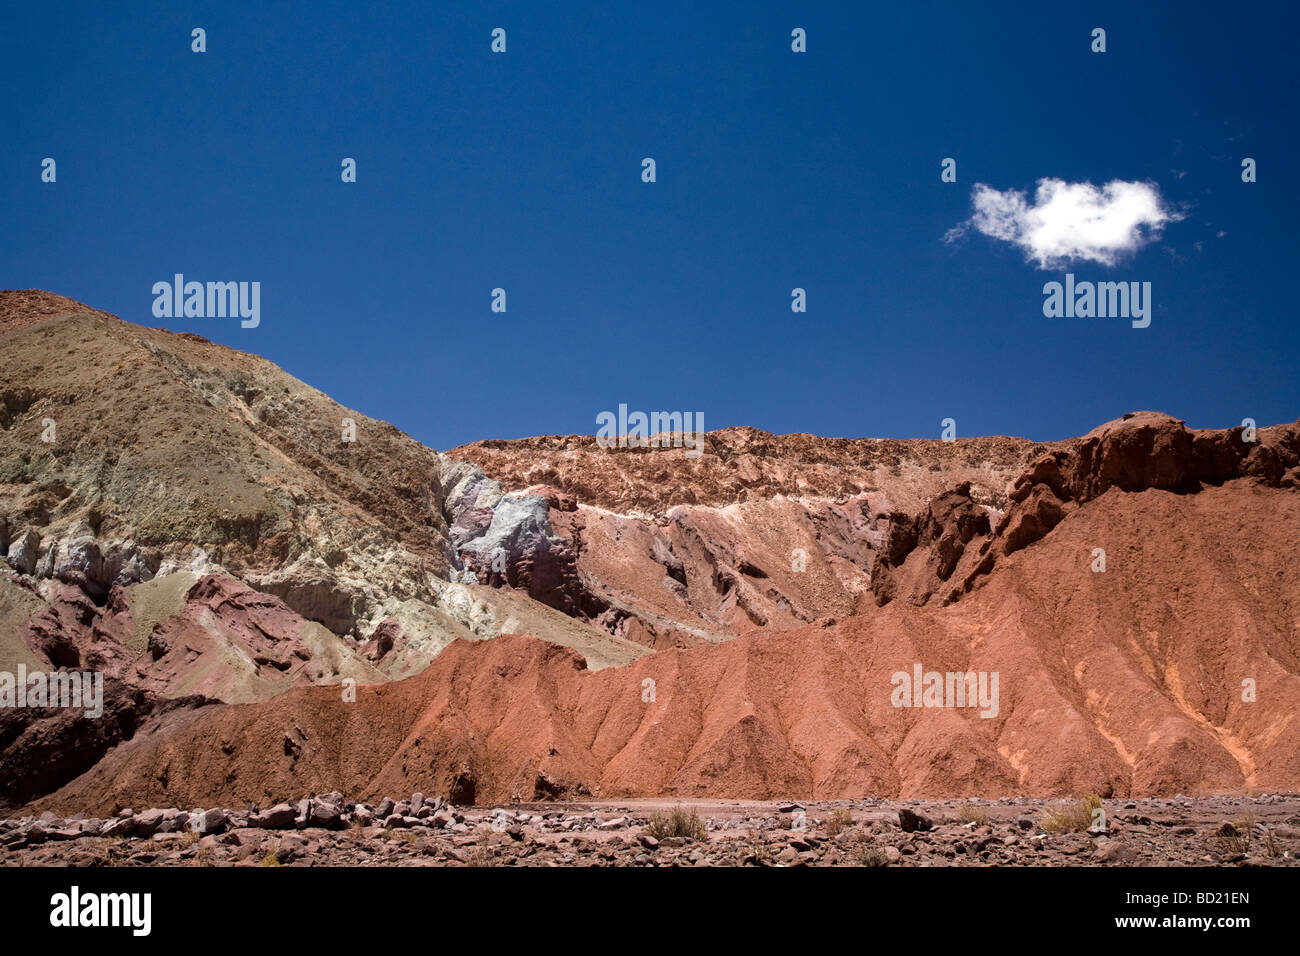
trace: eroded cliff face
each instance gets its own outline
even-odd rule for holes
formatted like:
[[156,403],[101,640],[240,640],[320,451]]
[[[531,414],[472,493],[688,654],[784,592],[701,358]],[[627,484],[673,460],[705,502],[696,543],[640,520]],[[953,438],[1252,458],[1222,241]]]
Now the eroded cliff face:
[[1242,429],[1191,431],[1178,419],[1158,413],[1137,412],[1105,424],[1036,458],[1010,486],[1005,512],[977,507],[966,484],[932,499],[917,516],[896,515],[891,519],[889,545],[876,569],[873,590],[882,604],[904,591],[914,604],[953,602],[982,582],[1000,559],[1040,540],[1073,511],[1110,491],[1137,492],[1153,489],[1188,494],[1244,478],[1264,486],[1294,491],[1300,488],[1300,429],[1293,425],[1263,429],[1248,437]]
[[577,576],[564,575],[564,586],[582,591],[565,599],[563,606],[614,633],[654,649],[715,643],[758,628],[784,629],[856,613],[872,595],[873,574],[891,527],[928,507],[928,501],[958,486],[993,521],[1001,516],[1012,483],[1032,458],[1052,447],[1012,438],[978,438],[949,442],[773,436],[747,427],[708,433],[703,454],[695,458],[682,449],[603,449],[593,439],[574,436],[474,443],[448,453],[475,462],[508,490],[544,497],[550,506],[550,526],[576,558]]

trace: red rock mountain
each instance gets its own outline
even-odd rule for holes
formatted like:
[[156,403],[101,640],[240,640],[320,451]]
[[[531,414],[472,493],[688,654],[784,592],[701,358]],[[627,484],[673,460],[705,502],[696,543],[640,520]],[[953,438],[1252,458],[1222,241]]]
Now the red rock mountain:
[[[1,646],[12,663],[107,669],[132,717],[47,772],[31,774],[32,757],[84,736],[69,714],[0,715],[0,768],[19,781],[7,798],[67,812],[134,806],[240,805],[338,789],[357,799],[418,790],[481,803],[586,795],[800,798],[1209,793],[1300,788],[1300,425],[1195,432],[1164,414],[1129,414],[1078,439],[1045,445],[1004,437],[940,442],[774,436],[746,428],[710,433],[698,459],[678,449],[604,449],[578,436],[474,443],[440,456],[391,429],[340,407],[261,360],[188,337],[139,328],[43,293],[0,294],[1,505],[8,569],[0,583]],[[107,436],[79,425],[116,400],[126,405]],[[43,419],[57,420],[71,447],[41,447]],[[346,416],[376,442],[340,443],[338,425]],[[206,453],[190,460],[169,436],[179,430]],[[157,468],[172,476],[172,496],[160,501]],[[145,406],[173,427],[146,428]]]

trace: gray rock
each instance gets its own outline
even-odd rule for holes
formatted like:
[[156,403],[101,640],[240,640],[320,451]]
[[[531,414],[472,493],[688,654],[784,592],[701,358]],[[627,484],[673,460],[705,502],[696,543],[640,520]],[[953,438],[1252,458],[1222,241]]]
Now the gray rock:
[[113,541],[104,557],[102,565],[102,580],[106,588],[127,586],[152,579],[156,569],[156,563],[149,560],[133,540]]
[[526,495],[521,497],[503,497],[494,507],[489,525],[482,536],[461,545],[461,550],[474,555],[484,567],[490,567],[494,553],[504,552],[508,561],[531,549],[530,545],[552,535],[548,505],[541,495]]
[[84,524],[78,524],[70,532],[68,537],[49,553],[56,555],[52,561],[51,576],[57,579],[86,589],[91,588],[102,591],[104,563],[102,554],[92,530]]
[[159,809],[149,809],[133,817],[134,831],[137,835],[143,838],[152,837],[159,829],[164,819],[164,811]]
[[1126,845],[1116,840],[1104,840],[1093,853],[1093,858],[1099,862],[1112,863],[1122,863],[1127,862],[1133,858],[1133,850]]
[[225,829],[228,823],[228,816],[223,809],[209,809],[202,812],[199,825],[199,831],[203,834],[216,834]]
[[35,572],[39,557],[40,537],[34,530],[29,529],[19,538],[9,546],[6,560],[12,568],[22,574],[31,575]]
[[295,808],[287,803],[280,803],[266,810],[254,815],[250,820],[250,825],[256,827],[264,829],[289,829],[294,825],[297,815]]
[[100,836],[107,837],[126,837],[132,835],[134,831],[134,824],[132,819],[119,817],[108,821],[100,828]]
[[175,808],[168,808],[163,811],[163,819],[158,829],[160,833],[173,833],[183,831],[189,824],[189,813]]
[[342,811],[342,801],[341,796],[337,802],[316,798],[311,801],[308,819],[309,826],[331,829],[339,829],[343,828]]

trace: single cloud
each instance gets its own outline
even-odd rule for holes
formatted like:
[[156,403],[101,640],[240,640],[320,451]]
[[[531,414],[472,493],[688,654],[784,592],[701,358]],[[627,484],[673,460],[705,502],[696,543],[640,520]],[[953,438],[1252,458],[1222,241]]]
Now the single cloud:
[[1040,179],[1031,205],[1024,191],[1010,189],[1003,192],[983,184],[976,184],[972,197],[974,216],[945,234],[945,241],[952,242],[971,228],[990,237],[1015,244],[1025,252],[1027,261],[1036,262],[1039,269],[1054,269],[1075,260],[1090,260],[1110,267],[1159,236],[1166,225],[1185,217],[1164,202],[1155,183],[1112,181],[1099,188],[1088,182],[1068,183],[1059,179]]

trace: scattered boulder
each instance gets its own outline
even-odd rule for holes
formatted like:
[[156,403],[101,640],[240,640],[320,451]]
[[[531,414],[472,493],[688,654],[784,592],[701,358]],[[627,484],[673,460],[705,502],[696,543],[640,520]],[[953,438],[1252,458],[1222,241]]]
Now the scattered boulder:
[[900,828],[906,833],[931,830],[934,825],[930,818],[907,808],[900,808],[898,812]]
[[203,834],[213,834],[222,832],[227,826],[229,822],[229,815],[223,809],[209,809],[200,813],[198,831]]
[[281,803],[255,815],[250,821],[250,825],[267,829],[287,829],[292,827],[297,817],[297,813],[294,807],[287,803]]
[[307,819],[308,826],[330,829],[342,829],[344,825],[343,820],[344,799],[341,793],[332,792],[311,799]]
[[148,809],[132,818],[134,834],[145,839],[151,837],[158,831],[162,824],[165,816],[164,811],[160,809]]

